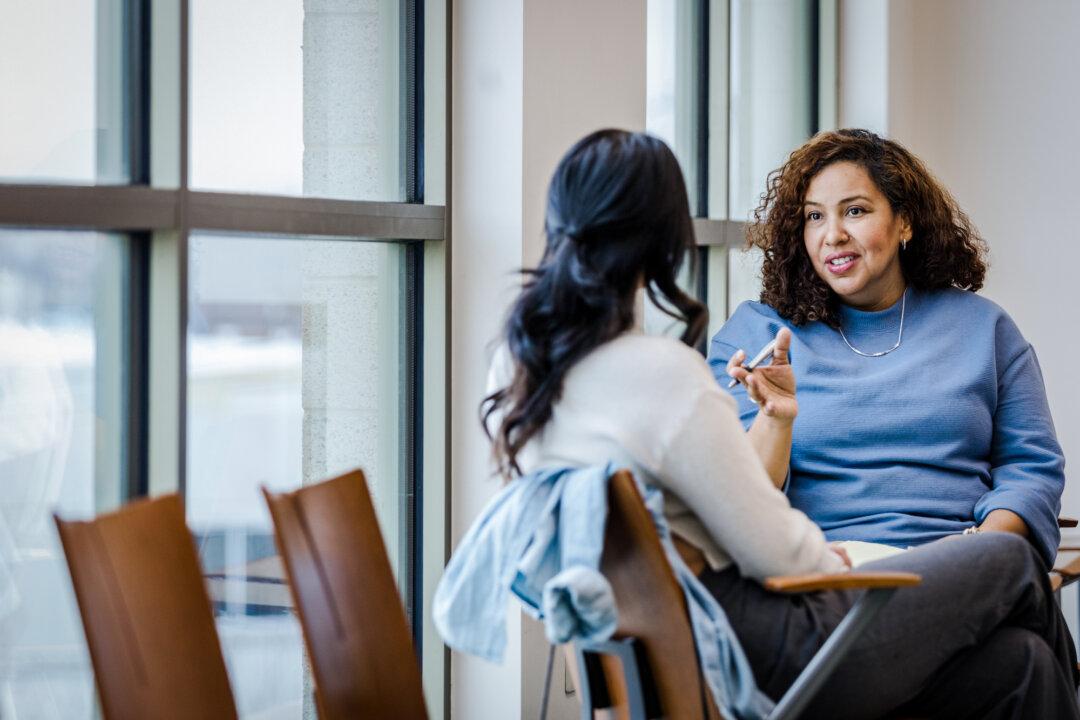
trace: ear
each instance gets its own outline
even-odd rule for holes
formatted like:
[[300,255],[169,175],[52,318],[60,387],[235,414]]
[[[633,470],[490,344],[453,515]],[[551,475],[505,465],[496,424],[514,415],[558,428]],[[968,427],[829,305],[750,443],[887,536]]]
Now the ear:
[[902,244],[905,244],[912,239],[912,226],[910,221],[906,215],[901,215],[899,219],[900,221],[900,236]]

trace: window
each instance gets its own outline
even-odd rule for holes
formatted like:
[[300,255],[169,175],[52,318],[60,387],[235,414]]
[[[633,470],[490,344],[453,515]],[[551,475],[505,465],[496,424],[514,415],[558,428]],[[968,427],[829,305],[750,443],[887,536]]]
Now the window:
[[125,237],[83,232],[0,229],[0,400],[0,581],[0,667],[5,668],[0,689],[0,714],[17,718],[16,711],[59,718],[67,712],[90,718],[93,710],[92,688],[78,615],[51,519],[51,511],[82,515],[115,508],[125,494],[126,484],[122,456],[125,423],[123,361],[127,298]]
[[405,201],[408,194],[404,181],[406,133],[401,133],[403,100],[409,89],[402,84],[401,54],[409,41],[403,37],[400,0],[377,0],[362,3],[292,0],[269,3],[252,0],[192,0],[191,91],[191,184],[193,188],[369,200]]
[[0,115],[0,178],[33,182],[93,184],[125,183],[129,179],[126,137],[129,131],[124,110],[123,78],[128,51],[124,29],[123,0],[43,0],[32,2],[6,1],[0,4],[0,87],[3,91],[5,110]]
[[818,130],[835,124],[836,0],[648,0],[648,69],[647,128],[670,143],[680,160],[688,186],[700,250],[699,276],[685,281],[710,308],[710,337],[742,301],[757,298],[760,291],[760,258],[758,252],[745,250],[745,224],[751,217],[769,172],[782,164],[788,154]]
[[431,711],[441,713],[446,669],[442,644],[425,632],[424,613],[444,558],[445,338],[444,187],[446,8],[442,0],[374,0],[370,3],[177,0],[0,3],[0,91],[17,110],[0,117],[0,425],[0,665],[0,717],[91,718],[96,714],[91,671],[63,557],[49,514],[89,517],[146,494],[181,492],[203,565],[241,717],[302,718],[315,713],[299,634],[258,487],[289,489],[359,466],[366,472],[421,657]]

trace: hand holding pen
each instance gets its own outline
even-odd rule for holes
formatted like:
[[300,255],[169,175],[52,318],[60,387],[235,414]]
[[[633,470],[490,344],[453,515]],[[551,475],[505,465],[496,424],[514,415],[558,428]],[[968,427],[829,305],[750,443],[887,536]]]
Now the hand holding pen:
[[[749,399],[760,406],[763,415],[780,420],[793,421],[798,412],[795,375],[789,362],[789,353],[791,342],[791,330],[781,327],[774,339],[761,350],[750,363],[744,365],[747,355],[741,348],[732,356],[727,365],[727,373],[732,379],[728,387],[732,389],[737,383],[745,385]],[[762,364],[771,355],[772,361],[767,365]]]

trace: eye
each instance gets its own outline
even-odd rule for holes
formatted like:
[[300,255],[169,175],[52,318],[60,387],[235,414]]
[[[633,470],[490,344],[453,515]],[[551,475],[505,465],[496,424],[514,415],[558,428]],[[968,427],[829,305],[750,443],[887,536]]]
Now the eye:
[[810,221],[815,221],[820,220],[822,216],[819,211],[811,211],[806,214],[806,219]]
[[849,216],[856,217],[863,215],[866,211],[862,208],[858,206],[853,206],[847,209],[847,213]]

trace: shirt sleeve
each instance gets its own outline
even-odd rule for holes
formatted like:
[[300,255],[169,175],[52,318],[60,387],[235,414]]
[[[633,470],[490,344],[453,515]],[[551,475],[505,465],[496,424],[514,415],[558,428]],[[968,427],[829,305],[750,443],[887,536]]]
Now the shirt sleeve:
[[1053,564],[1060,538],[1057,520],[1064,483],[1064,457],[1057,439],[1047,400],[1042,373],[1033,348],[1028,346],[1008,365],[998,380],[998,399],[995,411],[991,458],[991,489],[976,503],[975,520],[981,524],[989,513],[996,509],[1006,509],[1016,513],[1026,522],[1031,535],[1031,540],[1048,565]]
[[805,514],[792,508],[786,496],[773,486],[739,423],[733,399],[708,379],[703,367],[703,388],[686,404],[681,420],[673,424],[674,430],[661,463],[663,481],[697,516],[711,537],[734,561],[744,576],[760,579],[773,575],[819,572],[837,572],[846,569],[842,561],[829,548],[822,532]]

